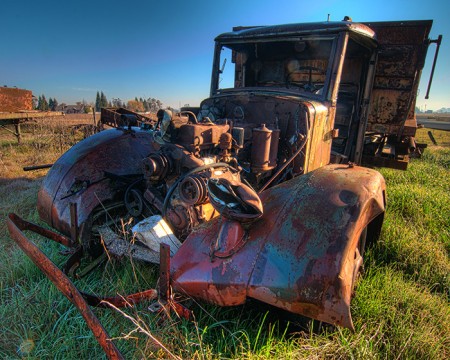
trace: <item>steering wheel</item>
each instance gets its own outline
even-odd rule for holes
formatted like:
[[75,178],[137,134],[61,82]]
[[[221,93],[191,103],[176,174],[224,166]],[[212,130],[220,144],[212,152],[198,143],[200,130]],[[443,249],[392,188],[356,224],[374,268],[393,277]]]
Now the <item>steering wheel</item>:
[[[301,66],[287,73],[285,80],[286,82],[286,86],[290,85],[290,84],[302,87],[303,88],[308,91],[312,92],[318,90],[312,82],[312,77],[313,73],[318,74],[324,75],[325,71],[319,68],[312,66]],[[295,82],[291,81],[291,78],[293,74],[299,73],[303,73],[305,70],[309,71],[308,75],[308,81],[306,84],[302,82]]]

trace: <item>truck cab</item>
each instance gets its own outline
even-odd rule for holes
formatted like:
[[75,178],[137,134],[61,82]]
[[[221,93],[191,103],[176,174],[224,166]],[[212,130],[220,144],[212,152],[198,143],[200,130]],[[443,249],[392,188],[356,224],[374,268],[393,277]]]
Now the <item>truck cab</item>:
[[308,127],[308,143],[303,154],[303,159],[297,159],[293,174],[305,173],[329,163],[346,163],[350,161],[358,164],[392,167],[406,169],[409,151],[415,148],[414,138],[416,126],[414,112],[416,95],[428,45],[428,37],[432,21],[414,21],[359,23],[348,21],[248,27],[235,27],[233,31],[216,36],[210,97],[201,103],[200,117],[231,119],[236,126],[259,127],[262,123],[270,130],[280,131],[280,143],[286,145],[278,151],[290,152],[289,143],[294,146],[292,135],[300,131],[305,134]]

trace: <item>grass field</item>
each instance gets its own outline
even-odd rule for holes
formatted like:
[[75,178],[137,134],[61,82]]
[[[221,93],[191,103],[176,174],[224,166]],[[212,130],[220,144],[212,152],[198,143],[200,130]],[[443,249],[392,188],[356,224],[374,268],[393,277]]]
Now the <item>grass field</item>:
[[[364,276],[359,284],[352,305],[352,313],[356,331],[322,326],[297,318],[287,319],[278,312],[259,303],[251,302],[242,307],[222,308],[193,303],[195,322],[173,319],[160,323],[161,319],[148,311],[146,303],[125,311],[129,317],[115,311],[95,309],[97,315],[126,358],[170,358],[170,354],[160,349],[150,334],[162,342],[174,357],[206,359],[225,358],[268,359],[446,359],[450,357],[450,176],[450,133],[436,130],[433,134],[439,146],[429,146],[421,159],[413,159],[407,172],[385,169],[381,170],[387,182],[388,207],[380,241],[366,252]],[[41,122],[23,126],[23,145],[17,145],[13,136],[0,133],[0,317],[0,358],[5,359],[101,359],[104,354],[78,312],[9,238],[4,220],[9,212],[15,212],[27,219],[39,222],[35,205],[38,189],[46,170],[23,173],[22,166],[54,162],[61,154],[85,135],[80,131],[67,132],[67,123],[61,122]],[[157,268],[135,263],[110,261],[103,269],[74,282],[81,289],[102,294],[127,293],[154,287]],[[58,246],[45,240],[32,237],[43,251],[61,266],[65,261]],[[418,132],[418,141],[430,143],[426,129]]]

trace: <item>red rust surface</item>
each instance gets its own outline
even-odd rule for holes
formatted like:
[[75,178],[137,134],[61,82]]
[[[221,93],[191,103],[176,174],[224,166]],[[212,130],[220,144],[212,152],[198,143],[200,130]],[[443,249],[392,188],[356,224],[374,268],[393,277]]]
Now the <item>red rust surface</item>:
[[14,88],[0,87],[0,112],[13,112],[23,110],[32,110],[32,91],[28,90]]
[[344,165],[330,165],[263,192],[261,197],[265,210],[264,215],[248,229],[247,241],[241,249],[228,258],[210,256],[211,242],[215,242],[223,218],[214,220],[193,231],[172,259],[171,270],[173,289],[221,306],[232,306],[244,303],[248,296],[291,312],[338,325],[353,328],[350,311],[350,301],[353,284],[353,273],[356,267],[355,254],[360,235],[367,224],[384,211],[383,194],[385,186],[383,178],[374,170]]
[[375,30],[379,44],[378,58],[375,75],[367,130],[372,131],[402,135],[405,120],[415,118],[414,111],[421,70],[424,64],[427,48],[427,41],[432,22],[428,21],[413,22],[408,26],[402,23],[367,23],[371,28]]
[[[78,143],[67,152],[53,165],[43,183],[38,195],[38,211],[42,220],[64,234],[70,236],[70,226],[71,222],[70,211],[70,203],[76,203],[78,212],[78,226],[85,222],[92,211],[100,202],[111,200],[114,195],[113,189],[108,179],[105,179],[105,171],[118,175],[138,174],[142,172],[141,165],[141,160],[153,150],[152,134],[138,130],[130,132],[114,129],[98,133]],[[87,187],[71,196],[71,189],[75,181],[87,183]]]

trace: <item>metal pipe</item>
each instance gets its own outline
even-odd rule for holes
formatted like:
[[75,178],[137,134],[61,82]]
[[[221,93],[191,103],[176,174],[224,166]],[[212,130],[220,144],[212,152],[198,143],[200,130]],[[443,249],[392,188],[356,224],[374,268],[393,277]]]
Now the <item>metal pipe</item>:
[[41,165],[29,166],[23,167],[23,171],[31,171],[35,170],[51,168],[54,165],[52,164],[45,164]]
[[435,43],[438,45],[437,46],[431,72],[429,81],[426,94],[425,97],[425,99],[429,99],[429,94],[431,86],[435,68],[439,51],[442,39],[442,35],[439,35],[437,40],[431,40],[430,43]]
[[109,359],[124,359],[124,358],[113,342],[111,338],[98,319],[89,307],[85,300],[78,290],[66,275],[34,244],[26,238],[19,227],[16,221],[18,217],[14,214],[10,214],[7,223],[8,228],[11,236],[19,246],[34,263],[52,282],[66,297],[67,299],[79,309],[81,314],[94,335],[96,339],[105,352]]

